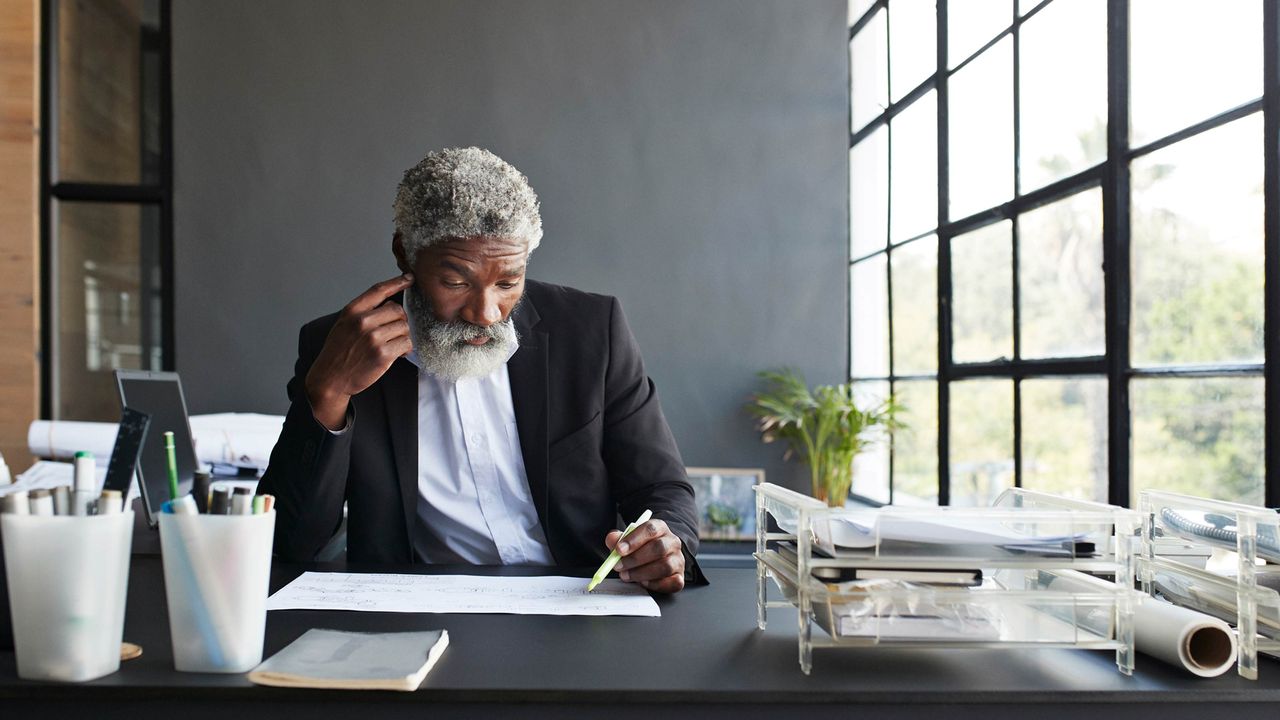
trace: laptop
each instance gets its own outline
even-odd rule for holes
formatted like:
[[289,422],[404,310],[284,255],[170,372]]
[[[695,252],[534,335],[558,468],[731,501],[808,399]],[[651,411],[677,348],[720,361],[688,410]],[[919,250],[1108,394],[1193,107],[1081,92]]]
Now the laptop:
[[170,430],[174,435],[175,455],[180,496],[190,492],[193,476],[198,466],[185,401],[178,374],[173,372],[116,370],[115,375],[122,406],[148,414],[150,421],[143,440],[137,468],[140,494],[147,523],[151,527],[157,527],[162,504],[170,499],[168,468],[163,433]]

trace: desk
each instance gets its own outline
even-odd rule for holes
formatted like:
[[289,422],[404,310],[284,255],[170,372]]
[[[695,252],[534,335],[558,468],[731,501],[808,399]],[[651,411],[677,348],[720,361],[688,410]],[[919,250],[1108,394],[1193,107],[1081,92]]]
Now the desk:
[[[295,720],[424,717],[500,718],[553,717],[662,718],[795,718],[797,712],[831,712],[815,703],[843,705],[841,715],[869,718],[1032,718],[1197,718],[1273,717],[1280,704],[1280,663],[1266,659],[1257,683],[1232,674],[1206,681],[1187,677],[1141,654],[1134,678],[1116,672],[1113,653],[1063,650],[816,650],[812,677],[798,670],[794,611],[774,610],[766,632],[754,629],[754,569],[707,567],[711,585],[658,599],[663,618],[640,618],[401,614],[280,611],[267,614],[266,653],[274,653],[313,626],[372,631],[447,628],[452,642],[418,693],[318,691],[256,687],[242,677],[178,673],[172,670],[161,566],[158,557],[134,556],[124,639],[143,645],[145,654],[106,678],[76,686],[17,680],[13,653],[0,653],[0,705],[6,718],[53,718],[76,715],[137,720],[141,711],[149,718],[244,720],[261,716]],[[368,567],[279,565],[272,570],[273,591],[306,569],[370,571]],[[527,575],[520,568],[489,571]],[[376,570],[422,572],[423,567]]]

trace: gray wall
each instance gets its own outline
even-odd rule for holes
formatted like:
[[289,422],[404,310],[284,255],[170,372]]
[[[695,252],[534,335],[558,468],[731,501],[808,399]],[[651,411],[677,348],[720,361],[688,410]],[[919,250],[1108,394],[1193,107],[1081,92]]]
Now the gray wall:
[[430,149],[462,145],[486,146],[524,171],[541,197],[546,238],[531,260],[530,277],[620,296],[688,465],[765,467],[773,481],[801,482],[801,468],[781,462],[781,447],[762,445],[741,408],[758,370],[790,364],[817,381],[838,381],[846,366],[847,33],[843,0],[774,0],[349,2],[344,0],[183,0],[172,7],[175,174],[176,353],[192,412],[247,411],[282,413],[301,323],[338,308],[373,282],[396,273],[389,250],[391,199],[400,174]]

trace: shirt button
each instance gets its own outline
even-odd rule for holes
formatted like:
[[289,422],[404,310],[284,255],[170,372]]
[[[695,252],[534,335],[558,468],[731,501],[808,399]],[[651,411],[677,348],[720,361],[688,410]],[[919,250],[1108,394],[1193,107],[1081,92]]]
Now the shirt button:
[[484,433],[478,433],[474,436],[474,440],[476,444],[484,443],[486,439]]

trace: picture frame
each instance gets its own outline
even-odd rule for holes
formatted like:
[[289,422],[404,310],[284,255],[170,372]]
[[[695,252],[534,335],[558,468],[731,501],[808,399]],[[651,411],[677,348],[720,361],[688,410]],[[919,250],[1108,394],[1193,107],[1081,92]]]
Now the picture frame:
[[755,541],[756,529],[756,500],[752,487],[765,481],[764,469],[751,468],[687,467],[686,471],[688,479],[694,490],[699,520],[699,539],[706,541]]

